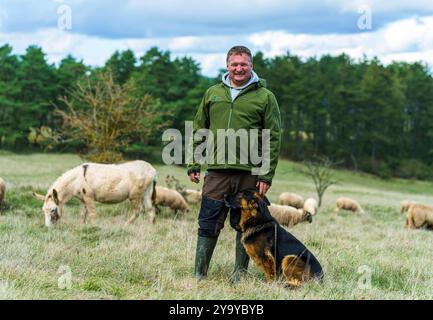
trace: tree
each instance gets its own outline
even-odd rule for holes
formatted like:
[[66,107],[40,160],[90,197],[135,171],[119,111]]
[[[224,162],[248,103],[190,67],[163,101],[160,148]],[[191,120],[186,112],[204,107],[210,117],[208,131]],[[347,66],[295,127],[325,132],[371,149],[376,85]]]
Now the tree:
[[[161,127],[154,127],[154,121],[158,113],[152,109],[151,99],[148,95],[136,98],[131,94],[132,88],[127,85],[120,86],[114,82],[111,72],[107,71],[97,75],[94,83],[89,82],[78,84],[76,89],[72,93],[70,97],[65,97],[61,99],[67,107],[66,111],[58,109],[56,111],[62,118],[64,122],[64,128],[62,132],[64,139],[83,141],[86,147],[83,157],[91,161],[106,163],[118,162],[122,160],[122,152],[133,138],[145,141],[153,130],[161,129]],[[77,104],[86,106],[84,108],[77,108]]]
[[12,54],[12,47],[6,44],[0,48],[0,125],[0,147],[13,147],[20,134],[17,128],[17,124],[15,121],[15,116],[14,114],[17,108],[19,91],[17,84],[17,71],[19,67],[19,62],[18,57]]
[[304,163],[307,169],[302,169],[301,173],[312,178],[314,183],[318,198],[318,206],[320,209],[322,202],[323,196],[327,189],[332,185],[338,182],[333,176],[332,168],[337,164],[326,158],[319,158],[315,161],[305,161]]
[[114,81],[121,85],[125,84],[129,79],[132,74],[136,69],[137,60],[132,50],[128,49],[128,50],[122,52],[116,51],[109,59],[106,63],[105,66],[106,69],[111,69],[113,76]]

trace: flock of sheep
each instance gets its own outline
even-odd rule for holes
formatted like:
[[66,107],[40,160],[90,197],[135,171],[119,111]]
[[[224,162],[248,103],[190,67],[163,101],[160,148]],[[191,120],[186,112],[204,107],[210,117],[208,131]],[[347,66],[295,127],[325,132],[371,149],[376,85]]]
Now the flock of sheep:
[[[313,198],[304,199],[301,195],[289,192],[284,192],[279,195],[277,204],[270,204],[269,209],[272,216],[282,225],[289,227],[305,221],[312,222],[312,217],[316,215],[318,211],[317,201]],[[175,214],[179,211],[185,213],[190,212],[190,205],[199,204],[202,196],[201,191],[189,189],[185,189],[180,192],[174,189],[160,186],[155,186],[155,195],[152,203],[157,207],[169,207]],[[400,208],[400,212],[407,214],[405,227],[409,229],[417,229],[425,227],[433,230],[433,207],[413,201],[403,201]],[[341,197],[336,200],[336,207],[335,212],[342,210],[346,210],[354,212],[365,213],[356,200],[346,197]],[[6,188],[4,180],[0,176],[0,208],[4,200]]]
[[[269,207],[270,214],[282,225],[290,227],[303,222],[312,222],[312,217],[316,215],[318,211],[318,206],[317,201],[313,198],[304,199],[301,195],[290,192],[284,192],[279,195],[277,204],[272,203]],[[186,189],[182,194],[176,190],[165,187],[156,186],[156,198],[155,205],[158,206],[168,207],[176,213],[179,211],[185,213],[190,211],[190,205],[200,203],[201,199],[201,191]],[[433,228],[433,208],[413,201],[402,201],[400,209],[401,213],[407,213],[406,228],[412,229],[426,227]],[[363,214],[365,212],[357,201],[348,197],[339,197],[336,201],[336,205],[335,212],[337,213],[341,210],[345,210]]]

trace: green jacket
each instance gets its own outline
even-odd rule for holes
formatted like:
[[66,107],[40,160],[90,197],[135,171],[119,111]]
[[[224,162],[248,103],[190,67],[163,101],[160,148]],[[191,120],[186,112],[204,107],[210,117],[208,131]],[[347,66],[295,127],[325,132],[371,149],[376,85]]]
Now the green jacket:
[[[222,82],[211,87],[207,90],[202,100],[194,119],[193,128],[193,133],[202,128],[210,129],[216,142],[218,136],[217,129],[232,129],[236,131],[242,129],[270,129],[269,154],[269,171],[262,174],[258,174],[258,180],[271,184],[278,161],[280,151],[281,137],[281,120],[278,104],[272,92],[265,88],[263,79],[244,88],[232,102],[230,88]],[[250,154],[249,147],[245,146],[248,154],[248,160],[246,164],[240,155],[240,144],[238,138],[236,144],[236,155],[231,151],[232,154],[236,159],[235,163],[228,161],[229,155],[228,140],[226,137],[225,146],[225,160],[223,164],[221,158],[217,159],[219,150],[217,146],[217,142],[214,143],[214,163],[207,163],[207,169],[238,169],[251,171],[252,168],[262,167],[261,163],[257,164],[257,161],[250,161]],[[200,171],[201,166],[195,159],[188,164],[188,173]],[[191,142],[194,150],[207,139],[203,138],[203,140]],[[258,137],[259,150],[258,155],[262,155],[261,148],[262,136],[260,131]]]

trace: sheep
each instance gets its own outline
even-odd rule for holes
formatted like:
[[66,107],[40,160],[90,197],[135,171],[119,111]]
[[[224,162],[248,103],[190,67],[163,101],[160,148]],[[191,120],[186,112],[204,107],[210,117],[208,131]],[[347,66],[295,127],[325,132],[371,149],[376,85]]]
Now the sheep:
[[0,209],[3,202],[5,196],[5,192],[6,188],[5,189],[5,184],[4,180],[0,177]]
[[400,211],[401,215],[402,214],[408,211],[408,210],[411,205],[417,203],[414,201],[409,200],[405,200],[401,202]]
[[304,204],[304,200],[303,197],[297,194],[288,192],[284,192],[279,195],[278,200],[278,204],[281,205],[286,205],[294,207],[298,209],[302,209]]
[[308,212],[309,213],[313,216],[317,214],[318,210],[318,206],[317,201],[313,198],[308,198],[304,203],[304,204],[303,208],[304,212]]
[[156,192],[155,205],[159,205],[169,207],[177,214],[177,210],[184,212],[189,212],[190,209],[184,198],[182,196],[178,191],[164,187],[156,186]]
[[190,189],[186,189],[185,192],[185,199],[187,203],[191,204],[195,204],[200,203],[202,194],[201,191],[198,191]]
[[312,222],[312,215],[308,212],[306,212],[302,209],[298,209],[294,207],[290,206],[271,204],[268,208],[271,214],[281,225],[288,226],[293,226],[297,224],[305,221]]
[[363,210],[357,201],[353,199],[346,197],[341,197],[337,199],[336,203],[336,207],[335,212],[338,213],[340,209],[363,213],[365,212]]
[[433,228],[433,208],[429,206],[421,204],[416,203],[409,206],[409,210],[408,208],[406,223],[405,227],[409,229],[416,229],[421,228],[425,226],[429,228]]

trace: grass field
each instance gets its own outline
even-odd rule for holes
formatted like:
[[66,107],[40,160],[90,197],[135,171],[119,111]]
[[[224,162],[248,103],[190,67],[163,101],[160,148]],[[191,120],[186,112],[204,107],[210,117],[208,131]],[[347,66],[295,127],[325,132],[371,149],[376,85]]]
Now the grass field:
[[[340,183],[330,188],[325,195],[323,206],[312,224],[300,224],[289,230],[307,245],[318,258],[324,268],[325,278],[324,283],[310,283],[297,290],[287,290],[281,282],[265,283],[263,273],[251,263],[248,275],[236,286],[227,281],[233,268],[235,232],[230,228],[228,221],[220,236],[211,264],[208,280],[197,283],[193,276],[198,208],[194,207],[190,215],[173,217],[169,211],[159,214],[156,225],[150,225],[143,215],[132,225],[125,227],[129,208],[127,203],[116,205],[99,205],[96,226],[83,225],[80,221],[78,201],[72,201],[66,206],[64,219],[53,230],[45,227],[40,202],[32,198],[29,193],[34,190],[44,194],[52,182],[66,170],[82,162],[75,155],[50,155],[44,154],[22,155],[0,152],[0,176],[4,178],[7,187],[6,202],[0,213],[0,298],[5,299],[433,299],[433,232],[422,230],[407,230],[403,229],[405,218],[398,211],[400,202],[406,198],[432,205],[433,184],[428,182],[397,180],[385,181],[366,175],[343,171],[335,172]],[[280,161],[274,183],[267,196],[273,203],[281,191],[294,191],[306,197],[314,196],[313,183],[297,171],[301,165],[286,161]],[[340,194],[356,198],[366,211],[365,215],[343,212],[337,216],[334,212],[335,200]],[[172,174],[189,187],[198,187],[187,181],[186,171],[182,167],[156,166],[160,184],[164,185],[165,175]]]

